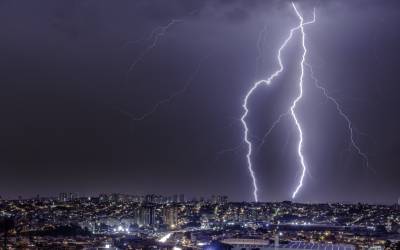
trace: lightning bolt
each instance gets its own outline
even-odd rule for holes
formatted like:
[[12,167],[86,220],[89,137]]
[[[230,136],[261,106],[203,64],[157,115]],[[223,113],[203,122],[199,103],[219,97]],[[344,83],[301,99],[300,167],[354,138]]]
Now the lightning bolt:
[[[167,31],[175,25],[184,22],[184,20],[182,19],[171,19],[167,24],[163,26],[159,26],[153,29],[151,33],[146,37],[134,41],[128,42],[125,45],[125,46],[129,44],[138,43],[144,41],[152,41],[142,53],[131,63],[129,68],[127,72],[127,75],[135,68],[138,63],[142,61],[147,54],[156,47],[158,42],[159,42],[160,38],[166,35]],[[198,10],[194,10],[190,12],[189,13],[186,17],[195,15],[200,11]]]
[[278,50],[277,56],[276,58],[280,67],[266,79],[260,80],[254,83],[245,96],[243,102],[242,107],[244,111],[240,119],[243,126],[244,132],[244,140],[247,146],[247,152],[246,157],[247,163],[247,167],[252,180],[253,188],[253,192],[254,200],[258,203],[258,189],[257,182],[251,159],[253,148],[252,142],[249,139],[249,131],[246,120],[249,112],[248,103],[249,99],[257,88],[261,85],[270,85],[275,78],[279,76],[284,69],[283,62],[282,64],[281,54],[293,36],[294,32],[300,30],[302,35],[302,40],[303,52],[302,59],[300,64],[301,68],[301,73],[299,82],[300,92],[299,96],[294,100],[293,104],[290,109],[290,112],[297,127],[299,132],[299,136],[298,153],[303,171],[300,180],[299,184],[296,189],[292,196],[294,198],[302,185],[306,169],[306,166],[304,162],[304,158],[302,154],[302,149],[303,137],[301,127],[297,119],[295,111],[296,105],[298,101],[302,98],[303,85],[304,65],[306,54],[307,52],[305,44],[305,39],[304,26],[315,22],[315,9],[314,12],[314,19],[308,22],[304,22],[302,15],[298,11],[294,3],[292,1],[292,6],[296,14],[300,21],[299,25],[291,29],[288,36],[284,41]]
[[215,161],[218,161],[221,156],[227,153],[233,153],[242,148],[243,146],[243,144],[240,144],[230,148],[226,148],[222,149],[217,152],[216,153]]
[[[124,42],[126,43],[122,46],[125,47],[126,47],[131,44],[141,43],[145,41],[150,41],[155,39],[157,34],[165,27],[168,25],[168,24],[165,26],[159,26],[154,28],[148,35],[144,36],[143,37],[136,40]],[[172,21],[173,20],[169,21],[172,22]]]
[[366,167],[371,169],[369,166],[369,161],[368,157],[360,148],[356,142],[354,138],[354,130],[353,125],[350,119],[346,113],[345,113],[340,105],[335,98],[330,95],[329,94],[327,90],[320,84],[317,78],[316,78],[311,64],[307,63],[304,64],[309,68],[311,78],[314,82],[315,87],[321,91],[325,98],[333,103],[338,113],[345,121],[347,125],[347,128],[349,132],[349,137],[351,146],[354,148],[358,155],[362,158],[364,163]]
[[265,142],[267,138],[272,132],[277,125],[282,121],[282,119],[289,115],[289,112],[285,112],[285,113],[280,114],[278,118],[273,122],[271,126],[264,134],[258,147],[258,151],[259,153],[261,149]]
[[[136,43],[144,41],[152,41],[147,47],[131,64],[129,68],[126,73],[126,80],[128,80],[129,73],[135,68],[137,64],[141,62],[149,52],[153,50],[157,45],[160,39],[167,34],[168,30],[172,28],[176,24],[184,22],[184,19],[173,19],[163,26],[159,26],[153,29],[151,33],[146,37],[130,42],[125,44]],[[206,55],[200,62],[197,66],[195,72],[191,75],[182,88],[172,94],[166,98],[161,100],[154,105],[149,111],[140,116],[136,116],[124,110],[120,110],[121,113],[130,117],[132,120],[137,121],[143,120],[157,111],[160,106],[171,101],[178,96],[184,93],[190,86],[197,75],[203,62],[210,56]],[[191,16],[197,13],[199,10],[193,10],[186,16]]]
[[[295,123],[298,130],[299,135],[299,139],[297,151],[300,161],[302,169],[301,177],[300,178],[299,183],[296,188],[292,195],[292,199],[294,199],[299,191],[303,184],[304,177],[307,169],[303,154],[302,155],[303,139],[303,134],[300,123],[298,120],[295,110],[298,102],[302,99],[303,95],[303,88],[304,68],[304,64],[306,59],[307,51],[306,47],[305,42],[306,35],[304,31],[304,20],[302,16],[297,9],[294,3],[292,1],[292,5],[300,21],[301,43],[303,48],[303,52],[302,57],[300,64],[301,72],[299,80],[299,94],[294,101],[290,109],[291,115]],[[315,22],[315,9],[314,12],[314,18],[312,22]]]
[[157,111],[159,107],[165,104],[170,102],[177,97],[187,91],[187,90],[192,84],[194,80],[198,74],[203,64],[209,57],[209,55],[207,55],[198,63],[194,71],[187,80],[183,87],[170,95],[154,104],[152,108],[147,112],[139,116],[135,116],[125,111],[121,110],[121,113],[128,115],[132,120],[136,121],[140,121],[145,119],[150,116]]
[[127,72],[127,75],[135,68],[138,63],[142,61],[147,54],[157,46],[157,44],[161,37],[165,35],[169,29],[175,25],[175,24],[183,22],[183,20],[179,19],[173,19],[166,25],[157,27],[152,31],[147,39],[141,39],[137,41],[134,42],[137,42],[143,40],[151,40],[152,37],[152,41],[147,47],[131,64]]

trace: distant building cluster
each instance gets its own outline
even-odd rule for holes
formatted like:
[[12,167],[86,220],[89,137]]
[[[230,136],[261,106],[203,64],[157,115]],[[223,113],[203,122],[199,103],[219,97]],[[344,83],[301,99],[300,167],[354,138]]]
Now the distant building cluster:
[[173,249],[237,249],[241,250],[296,249],[352,250],[359,249],[400,249],[400,208],[398,204],[392,206],[360,204],[305,204],[288,202],[267,203],[230,202],[225,195],[214,195],[208,198],[186,200],[184,195],[163,196],[152,194],[139,196],[120,194],[102,194],[96,197],[81,197],[74,193],[61,193],[55,198],[36,197],[32,199],[0,200],[0,239],[5,248],[40,249]]

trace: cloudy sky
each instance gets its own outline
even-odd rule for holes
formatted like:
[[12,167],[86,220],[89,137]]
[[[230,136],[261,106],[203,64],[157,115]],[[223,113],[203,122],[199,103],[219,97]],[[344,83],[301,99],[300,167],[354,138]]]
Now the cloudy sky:
[[[243,142],[243,129],[240,122],[243,98],[255,81],[266,77],[277,69],[276,52],[291,28],[299,23],[289,1],[231,1],[225,0],[193,1],[189,0],[163,1],[150,0],[126,1],[63,0],[23,1],[1,0],[0,5],[0,170],[0,195],[4,197],[54,195],[60,192],[78,192],[84,195],[115,192],[135,194],[156,193],[164,194],[185,193],[187,197],[226,194],[234,200],[252,200],[252,186],[245,159],[246,146]],[[320,83],[338,102],[353,124],[355,142],[368,157],[370,167],[351,145],[346,122],[337,112],[334,105],[316,88],[307,67],[304,76],[304,97],[299,103],[297,111],[304,133],[304,155],[309,170],[296,200],[304,202],[342,201],[355,202],[360,201],[394,203],[400,195],[400,176],[399,99],[400,5],[398,1],[341,1],[295,1],[307,21],[316,7],[317,22],[306,27],[307,62],[311,64]],[[289,200],[301,174],[296,152],[298,133],[290,117],[284,117],[262,145],[260,141],[279,115],[287,111],[298,92],[299,64],[301,54],[300,37],[297,32],[282,55],[285,70],[270,86],[259,88],[249,101],[250,110],[248,120],[251,138],[256,148],[253,160],[259,186],[260,201]],[[134,119],[153,111],[142,120]],[[166,29],[161,30],[173,20],[177,20]]]

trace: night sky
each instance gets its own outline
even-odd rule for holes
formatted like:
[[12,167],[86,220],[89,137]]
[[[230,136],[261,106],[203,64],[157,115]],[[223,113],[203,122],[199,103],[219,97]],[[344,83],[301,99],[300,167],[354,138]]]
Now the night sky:
[[[184,193],[187,198],[226,193],[232,200],[252,200],[252,186],[245,159],[246,152],[240,121],[243,98],[254,81],[263,78],[277,69],[276,52],[289,30],[299,22],[288,1],[171,0],[105,1],[60,0],[26,1],[1,0],[0,8],[0,195],[4,197],[54,195],[60,192],[78,192],[82,195],[117,192],[136,194],[156,193],[163,194]],[[309,170],[296,202],[324,202],[329,201],[394,203],[400,195],[400,125],[399,110],[400,2],[396,0],[379,1],[369,0],[296,1],[297,5],[307,20],[312,17],[312,8],[316,6],[317,22],[306,27],[309,64],[313,65],[316,77],[332,96],[336,98],[353,123],[356,142],[368,156],[372,170],[365,167],[363,160],[349,145],[349,134],[344,120],[314,85],[307,70],[304,79],[304,97],[299,105],[298,113],[304,132],[304,153]],[[262,202],[288,200],[297,184],[301,168],[296,154],[298,135],[291,119],[285,117],[253,157]],[[298,92],[299,61],[301,52],[298,33],[283,54],[285,71],[270,87],[260,87],[250,100],[249,127],[255,145],[279,115],[287,110]],[[157,26],[167,25],[173,19],[183,20],[171,26],[152,49],[147,51],[153,40],[146,39]],[[157,102],[172,95],[172,99],[159,106],[156,112],[141,121],[132,119],[151,110]],[[129,66],[142,55],[142,59],[128,72]],[[265,35],[256,44],[262,29]]]

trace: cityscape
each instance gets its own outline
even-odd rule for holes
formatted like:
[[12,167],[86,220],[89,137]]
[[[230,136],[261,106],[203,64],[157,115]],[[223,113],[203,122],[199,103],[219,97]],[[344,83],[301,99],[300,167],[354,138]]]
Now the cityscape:
[[400,204],[389,205],[347,204],[342,203],[318,204],[295,203],[291,201],[275,202],[230,202],[227,196],[216,195],[206,198],[187,200],[183,194],[166,196],[152,194],[140,196],[121,194],[104,194],[94,197],[81,197],[73,193],[60,193],[59,197],[37,197],[30,199],[2,200],[0,206],[2,218],[9,218],[8,222],[3,220],[3,242],[11,249],[28,249],[32,248],[45,249],[349,249],[400,249]]
[[40,0],[0,0],[0,250],[129,250],[400,250],[400,117],[397,110],[400,106],[400,0]]

